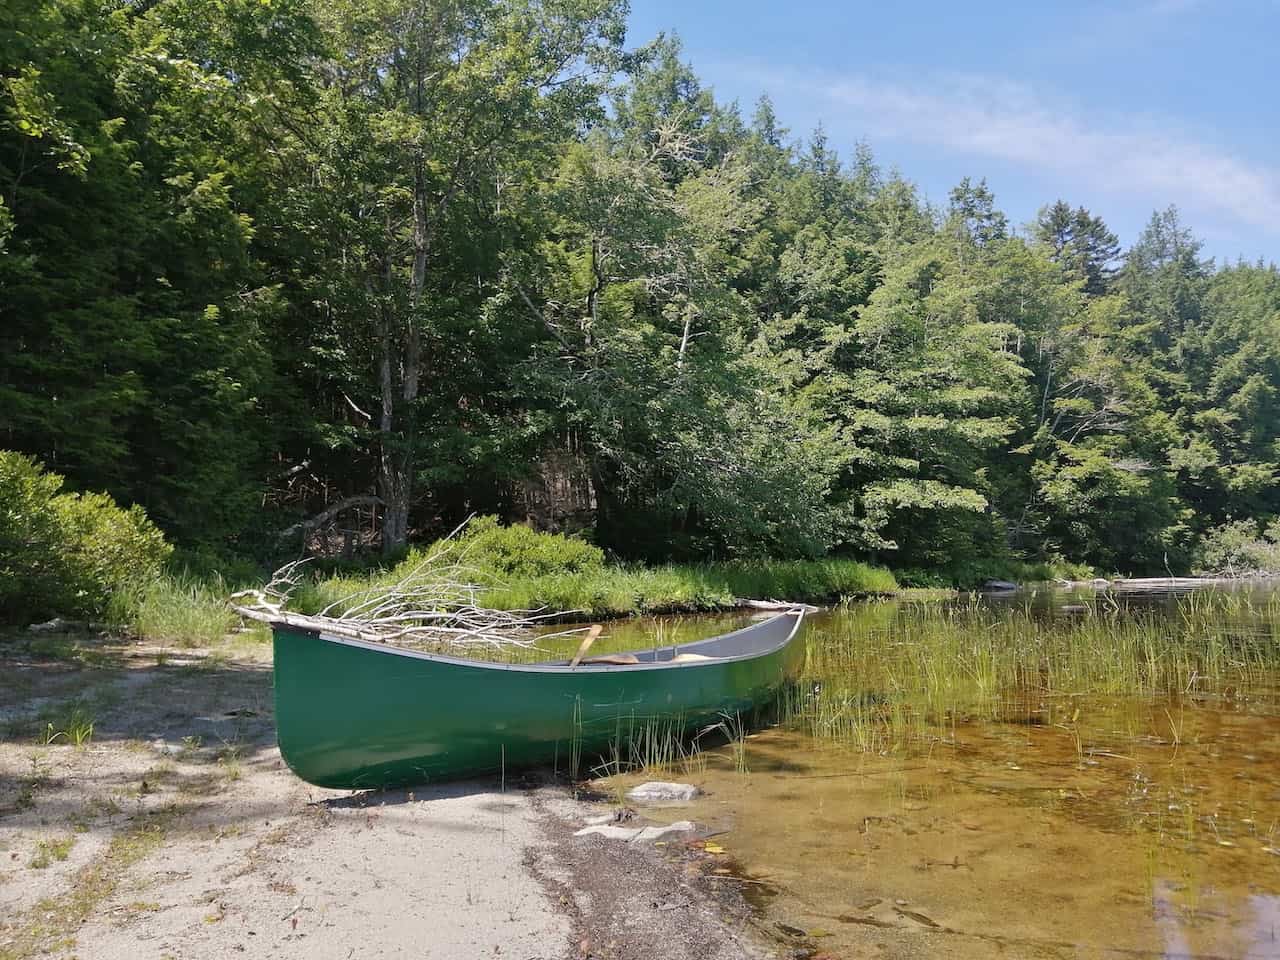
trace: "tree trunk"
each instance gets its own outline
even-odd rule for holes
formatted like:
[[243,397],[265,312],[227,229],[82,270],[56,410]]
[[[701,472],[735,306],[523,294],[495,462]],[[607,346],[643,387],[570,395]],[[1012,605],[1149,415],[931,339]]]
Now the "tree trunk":
[[[427,207],[427,185],[421,159],[415,164],[413,216],[413,256],[407,314],[399,324],[384,311],[382,354],[380,362],[380,387],[382,394],[380,487],[385,506],[383,522],[383,551],[387,554],[398,552],[407,546],[416,435],[415,405],[419,394],[422,345],[419,314],[424,292],[430,245],[430,225]],[[385,279],[390,290],[392,282],[389,257]]]
[[410,504],[407,472],[394,471],[383,474],[382,497],[385,504],[383,519],[383,553],[392,554],[407,546],[409,509]]
[[[398,389],[397,379],[403,381],[404,359],[399,327],[389,302],[389,296],[383,296],[379,350],[379,381],[380,403],[379,428],[379,492],[384,504],[382,523],[382,547],[385,555],[401,551],[407,544],[409,506],[411,492],[409,471],[410,459],[402,423],[404,411],[397,409]],[[383,281],[389,294],[393,281],[392,259],[389,253],[385,256]]]

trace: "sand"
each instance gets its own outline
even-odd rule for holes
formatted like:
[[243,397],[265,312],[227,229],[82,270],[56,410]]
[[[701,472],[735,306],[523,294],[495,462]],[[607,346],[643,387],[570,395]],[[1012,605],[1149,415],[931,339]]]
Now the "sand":
[[196,960],[242,956],[320,960],[396,957],[433,958],[729,958],[769,956],[744,903],[705,879],[695,848],[682,844],[629,844],[572,834],[606,806],[577,799],[568,785],[528,778],[517,781],[484,780],[398,791],[356,793],[313,788],[285,768],[274,743],[269,645],[244,640],[213,651],[172,650],[85,636],[0,639],[0,960],[38,956],[108,960],[144,957]]

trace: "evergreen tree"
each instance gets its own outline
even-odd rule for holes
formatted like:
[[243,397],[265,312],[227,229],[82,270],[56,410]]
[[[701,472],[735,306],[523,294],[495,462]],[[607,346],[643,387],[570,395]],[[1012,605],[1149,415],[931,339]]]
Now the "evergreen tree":
[[1058,200],[1052,205],[1042,208],[1033,226],[1033,237],[1047,248],[1050,259],[1062,265],[1073,276],[1082,280],[1085,292],[1092,296],[1102,296],[1111,289],[1117,270],[1116,265],[1120,252],[1120,243],[1101,218],[1093,216],[1083,207],[1072,209],[1064,200]]

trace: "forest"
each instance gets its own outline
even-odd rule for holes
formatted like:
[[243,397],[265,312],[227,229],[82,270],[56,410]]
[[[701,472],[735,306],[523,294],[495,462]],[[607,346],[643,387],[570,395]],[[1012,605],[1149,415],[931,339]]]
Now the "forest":
[[1125,250],[1098,211],[1052,196],[1031,224],[1011,224],[980,176],[960,180],[943,205],[928,203],[906,173],[884,168],[866,143],[840,157],[821,129],[793,134],[765,97],[751,106],[717,101],[671,37],[626,38],[623,0],[6,0],[0,19],[0,445],[65,480],[65,487],[136,506],[187,556],[270,561],[308,550],[354,558],[397,555],[477,514],[582,535],[617,560],[650,562],[852,558],[960,583],[1023,563],[1075,563],[1131,575],[1226,567],[1280,542],[1280,273],[1272,262],[1214,263],[1171,205]]

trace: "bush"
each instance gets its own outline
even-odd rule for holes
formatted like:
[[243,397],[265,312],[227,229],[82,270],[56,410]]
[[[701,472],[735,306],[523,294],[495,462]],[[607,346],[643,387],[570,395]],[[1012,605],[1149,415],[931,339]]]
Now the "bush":
[[[585,573],[598,570],[604,566],[604,553],[599,547],[582,540],[563,535],[539,532],[522,525],[503,526],[495,516],[486,516],[472,520],[457,539],[448,545],[434,544],[424,554],[429,555],[443,548],[449,551],[455,560],[482,575],[482,579],[538,577]],[[423,560],[424,553],[414,550],[403,564],[408,568]]]
[[1203,536],[1196,550],[1194,568],[1196,573],[1235,576],[1264,573],[1280,573],[1280,521],[1273,521],[1265,531],[1260,531],[1260,524],[1254,521],[1228,521],[1211,529]]
[[14,452],[0,451],[0,618],[7,620],[35,620],[54,615],[99,616],[106,608],[113,593],[137,578],[158,571],[172,549],[139,506],[122,509],[106,494],[61,493],[63,477],[45,472],[34,459]]
[[558,612],[596,619],[634,615],[710,611],[734,608],[736,598],[772,599],[816,602],[895,591],[898,585],[890,571],[844,557],[820,560],[735,562],[649,567],[636,565],[606,566],[602,550],[581,540],[537,532],[521,526],[503,527],[491,516],[473,521],[457,540],[414,551],[400,567],[363,576],[337,576],[301,583],[291,602],[297,611],[310,614],[370,588],[391,586],[426,557],[441,553],[468,568],[466,576],[482,589],[480,603],[499,609]]

